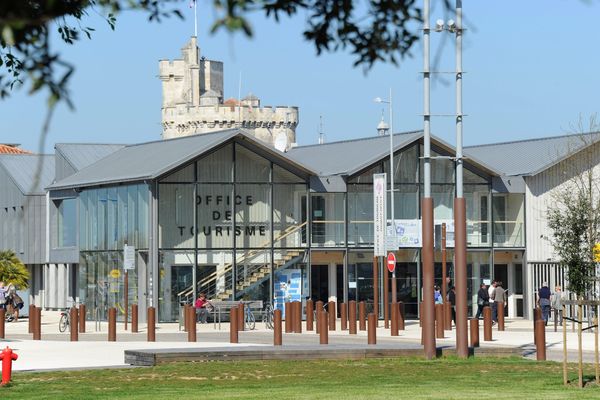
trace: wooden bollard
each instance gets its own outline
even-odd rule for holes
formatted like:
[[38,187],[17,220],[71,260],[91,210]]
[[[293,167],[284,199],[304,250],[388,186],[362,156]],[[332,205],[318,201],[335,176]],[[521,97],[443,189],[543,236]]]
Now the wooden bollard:
[[546,352],[545,329],[545,321],[541,319],[534,322],[536,327],[534,334],[535,334],[536,353],[536,357],[537,361],[546,361]]
[[196,342],[197,340],[196,324],[197,324],[196,318],[195,309],[194,307],[189,307],[188,312],[188,342]]
[[341,303],[340,306],[341,329],[343,331],[347,330],[348,326],[347,303]]
[[398,329],[401,331],[405,330],[405,306],[403,302],[399,302],[398,305]]
[[306,302],[306,330],[309,331],[313,331],[314,327],[314,304],[312,300],[308,299]]
[[136,304],[132,304],[131,309],[131,329],[132,333],[138,333],[138,305]]
[[321,345],[325,345],[328,344],[328,312],[323,310],[322,311],[318,313],[318,323],[319,327],[320,343]]
[[470,321],[470,337],[471,347],[479,347],[479,319],[477,318],[472,318],[468,321]]
[[238,323],[237,325],[238,331],[244,331],[245,329],[245,307],[244,303],[240,303],[238,306],[238,313],[237,315],[238,319]]
[[321,301],[317,301],[315,304],[316,327],[316,333],[319,334],[321,326],[320,325],[320,320],[319,318],[320,312],[324,311],[323,307],[324,303]]
[[183,313],[183,317],[184,321],[183,320],[184,331],[187,332],[188,330],[188,326],[189,322],[188,318],[189,314],[189,310],[188,312],[190,306],[187,304],[184,305]]
[[28,333],[33,333],[33,325],[35,317],[35,308],[36,306],[32,304],[29,305],[28,322]]
[[329,324],[328,328],[331,332],[336,330],[336,319],[337,315],[336,308],[336,302],[332,301],[328,301],[328,312]]
[[366,308],[365,303],[366,302],[362,301],[359,304],[359,330],[361,331],[365,331],[366,329]]
[[444,310],[444,330],[452,330],[452,306],[450,302],[446,302],[443,304]]
[[78,312],[77,308],[73,307],[69,310],[70,326],[70,341],[78,341]]
[[150,342],[155,342],[156,340],[155,330],[156,316],[156,309],[153,307],[148,307],[147,312],[147,341]]
[[302,303],[299,301],[293,302],[294,306],[294,332],[297,333],[302,333]]
[[536,328],[535,322],[543,317],[540,316],[542,315],[541,310],[541,308],[537,307],[536,306],[533,310],[533,329],[535,333],[535,326]]
[[497,303],[498,321],[498,331],[503,331],[505,330],[505,326],[504,313],[505,307],[504,302],[499,302]]
[[108,309],[108,341],[112,342],[116,341],[116,308],[113,307]]
[[78,330],[79,328],[79,333],[85,333],[86,331],[86,308],[85,304],[80,304],[79,307],[78,314],[79,320],[78,318],[79,323]]
[[39,307],[34,307],[33,314],[34,312],[34,319],[33,324],[34,322],[33,333],[33,340],[41,340],[41,308]]
[[293,313],[292,309],[291,304],[290,302],[285,302],[284,304],[285,318],[285,333],[291,333],[293,332],[292,323]]
[[[0,308],[0,339],[4,339],[5,337],[5,321],[6,311],[4,308]],[[31,319],[31,314],[29,317],[30,321]]]
[[356,301],[353,300],[348,303],[349,325],[349,334],[357,334],[356,307]]
[[376,343],[376,324],[377,322],[376,317],[374,313],[369,313],[368,316],[368,344],[371,345],[375,345]]
[[398,336],[398,319],[399,315],[398,308],[398,303],[394,302],[392,302],[390,308],[391,323],[390,324],[390,336]]
[[274,310],[274,345],[277,346],[281,346],[282,344],[282,315],[281,310],[277,309],[278,310]]
[[492,312],[491,307],[487,306],[483,308],[484,324],[484,341],[492,341],[492,315],[491,317]]
[[444,338],[444,308],[443,304],[435,304],[435,326],[436,338]]
[[230,343],[238,343],[238,320],[239,322],[238,316],[239,308],[237,307],[232,307],[230,310]]

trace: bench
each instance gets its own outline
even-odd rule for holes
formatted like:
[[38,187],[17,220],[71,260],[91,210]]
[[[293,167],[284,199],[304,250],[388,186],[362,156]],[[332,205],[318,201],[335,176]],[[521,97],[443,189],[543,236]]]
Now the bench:
[[[218,322],[219,327],[219,331],[221,329],[221,325],[222,315],[228,315],[230,310],[235,307],[242,303],[251,310],[259,310],[262,314],[263,308],[263,300],[253,300],[247,301],[243,300],[235,301],[231,301],[213,300],[208,302],[212,305],[212,309],[209,313],[209,315],[212,315],[214,327],[216,330]],[[183,313],[181,310],[180,315],[180,331],[183,318]],[[182,309],[182,306],[179,307]]]

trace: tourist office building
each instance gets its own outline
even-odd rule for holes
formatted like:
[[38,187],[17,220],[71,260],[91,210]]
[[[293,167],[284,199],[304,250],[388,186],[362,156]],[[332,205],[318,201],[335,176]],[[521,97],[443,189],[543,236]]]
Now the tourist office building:
[[[375,137],[324,144],[296,147],[284,154],[240,129],[127,146],[92,145],[102,156],[90,156],[91,164],[76,171],[68,171],[74,148],[57,144],[56,174],[65,176],[48,186],[49,258],[72,264],[72,298],[87,305],[87,311],[105,319],[107,307],[116,307],[122,316],[124,307],[124,245],[135,247],[135,266],[128,271],[128,301],[138,303],[142,311],[148,306],[157,306],[159,321],[178,321],[181,304],[190,303],[200,292],[215,300],[261,300],[282,308],[285,301],[373,301],[373,174],[386,172],[390,181],[389,138]],[[471,158],[466,162],[464,191],[467,204],[467,254],[469,313],[475,313],[478,285],[494,278],[504,281],[509,291],[507,314],[512,317],[524,316],[524,192],[512,193],[510,185],[493,169]],[[423,132],[394,134],[394,180],[395,222],[400,241],[396,254],[397,300],[404,302],[407,317],[417,318],[422,294],[420,199],[422,195]],[[446,259],[449,278],[453,277],[452,205],[455,193],[453,147],[434,137],[432,143],[434,156],[431,193],[434,200],[436,232],[435,283],[443,284],[439,230],[446,223],[449,237]],[[380,300],[384,290],[381,279],[385,267],[380,263]]]

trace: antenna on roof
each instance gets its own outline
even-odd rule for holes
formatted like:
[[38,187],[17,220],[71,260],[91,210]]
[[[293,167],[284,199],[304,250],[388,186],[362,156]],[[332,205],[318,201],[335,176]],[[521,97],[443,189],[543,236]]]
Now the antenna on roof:
[[318,143],[321,144],[325,143],[324,142],[323,121],[323,117],[324,116],[320,115],[319,133]]

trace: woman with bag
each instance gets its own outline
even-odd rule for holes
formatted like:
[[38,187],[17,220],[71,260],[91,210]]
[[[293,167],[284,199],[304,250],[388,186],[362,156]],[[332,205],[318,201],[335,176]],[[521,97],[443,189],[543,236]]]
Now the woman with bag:
[[484,283],[482,283],[478,292],[477,304],[478,308],[477,310],[476,317],[478,319],[480,319],[482,315],[484,307],[489,306],[489,292]]

